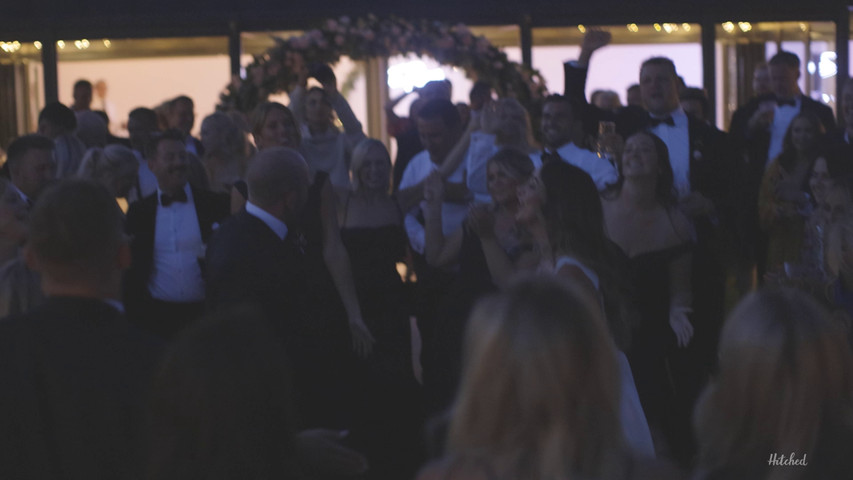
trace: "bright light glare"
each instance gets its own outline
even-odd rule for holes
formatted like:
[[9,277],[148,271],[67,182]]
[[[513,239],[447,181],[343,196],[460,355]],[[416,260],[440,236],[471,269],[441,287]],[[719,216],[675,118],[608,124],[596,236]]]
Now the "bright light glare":
[[388,86],[393,89],[401,89],[409,92],[416,88],[423,87],[427,82],[435,80],[445,80],[445,74],[441,68],[427,68],[426,64],[420,60],[414,60],[389,67],[387,72],[388,76]]
[[838,72],[838,70],[836,62],[837,56],[836,52],[830,51],[825,51],[820,54],[820,58],[818,66],[818,70],[820,77],[826,79],[835,76]]

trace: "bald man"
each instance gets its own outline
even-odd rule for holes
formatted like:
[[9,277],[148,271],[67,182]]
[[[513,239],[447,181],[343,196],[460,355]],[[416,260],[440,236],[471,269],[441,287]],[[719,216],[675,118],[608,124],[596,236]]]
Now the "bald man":
[[254,157],[247,173],[249,197],[245,208],[223,225],[210,241],[206,254],[207,276],[207,301],[209,308],[216,309],[235,303],[254,303],[262,307],[273,326],[283,339],[293,334],[292,323],[286,319],[300,314],[298,288],[303,262],[292,231],[307,199],[309,180],[307,164],[297,151],[282,147],[262,150]]

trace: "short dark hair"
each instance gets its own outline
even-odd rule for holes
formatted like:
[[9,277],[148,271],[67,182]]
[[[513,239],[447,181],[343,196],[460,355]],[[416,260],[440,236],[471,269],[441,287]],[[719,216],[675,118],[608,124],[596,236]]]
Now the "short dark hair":
[[121,212],[115,200],[104,187],[92,181],[79,179],[66,179],[49,188],[40,196],[30,216],[28,245],[38,259],[44,273],[64,281],[69,281],[79,277],[100,278],[112,271],[123,237],[123,221]]
[[39,114],[38,122],[46,121],[55,126],[69,132],[74,131],[77,126],[77,120],[75,114],[70,108],[59,102],[53,102],[46,105]]
[[707,116],[710,110],[710,104],[707,96],[704,90],[700,88],[693,87],[689,87],[682,90],[679,96],[681,101],[688,100],[692,100],[699,101],[702,108],[703,114]]
[[10,170],[17,169],[26,153],[33,149],[40,150],[54,150],[54,142],[49,138],[43,135],[37,134],[30,134],[16,138],[12,143],[7,150],[7,158],[6,163]]
[[641,66],[641,71],[648,66],[660,66],[667,67],[668,70],[670,70],[673,77],[677,78],[678,76],[674,62],[670,58],[659,56],[655,57],[652,57],[644,61]]
[[477,80],[474,84],[469,93],[469,97],[474,97],[478,95],[489,97],[491,94],[493,88],[491,83],[483,80]]
[[150,147],[152,152],[156,152],[159,147],[159,144],[164,141],[175,141],[179,142],[183,144],[185,141],[185,137],[184,133],[179,130],[171,128],[153,136]]
[[260,309],[242,306],[212,314],[174,340],[164,356],[161,367],[152,384],[150,400],[150,446],[146,478],[178,478],[185,472],[192,472],[200,478],[298,478],[294,437],[300,421],[294,411],[294,392],[287,355]]
[[179,95],[168,102],[168,110],[170,111],[180,102],[187,102],[194,107],[194,102],[189,96],[185,95]]
[[549,103],[563,103],[568,105],[573,108],[575,107],[574,103],[569,97],[559,94],[551,94],[546,97],[543,102],[543,107]]
[[128,113],[128,118],[138,118],[143,121],[147,121],[151,123],[156,128],[158,124],[158,120],[156,112],[152,109],[145,107],[137,107]]
[[79,89],[77,88],[83,87],[88,88],[90,91],[93,87],[91,82],[85,79],[81,79],[77,81],[76,81],[73,87],[74,90]]
[[453,129],[461,127],[461,118],[457,108],[450,100],[442,99],[433,99],[425,103],[418,114],[418,119],[430,120],[440,119],[448,128]]
[[799,70],[800,66],[800,60],[796,54],[786,51],[779,51],[769,60],[768,64],[772,66],[777,65],[786,66],[790,68]]

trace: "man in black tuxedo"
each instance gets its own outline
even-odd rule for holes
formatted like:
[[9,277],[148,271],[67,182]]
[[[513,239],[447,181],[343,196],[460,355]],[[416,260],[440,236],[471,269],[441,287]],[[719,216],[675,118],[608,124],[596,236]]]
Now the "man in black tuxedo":
[[207,276],[207,305],[213,311],[233,304],[252,303],[260,306],[285,344],[295,335],[299,334],[298,322],[305,308],[301,303],[301,278],[304,274],[304,261],[296,225],[307,200],[307,191],[309,183],[308,168],[304,160],[295,150],[279,147],[262,150],[254,157],[247,175],[249,196],[246,207],[229,220],[218,230],[209,243],[206,256]]
[[835,120],[831,108],[802,94],[798,84],[800,73],[800,60],[794,53],[779,51],[768,63],[772,93],[754,98],[737,110],[733,115],[729,131],[735,148],[745,160],[739,185],[739,203],[742,208],[738,231],[742,232],[745,255],[753,258],[757,266],[759,281],[763,277],[766,254],[766,239],[759,229],[757,208],[759,188],[767,165],[781,153],[784,136],[793,118],[800,113],[810,113],[819,119],[827,133],[835,129]]
[[303,251],[303,242],[299,222],[308,198],[309,175],[307,163],[297,151],[283,147],[264,149],[254,157],[247,173],[248,200],[245,208],[223,224],[210,241],[207,251],[207,305],[212,310],[219,310],[235,304],[249,304],[260,307],[289,356],[293,370],[297,407],[303,427],[351,428],[352,411],[354,398],[352,368],[356,357],[343,345],[339,345],[326,332],[317,329],[318,319],[311,316],[317,307],[308,303],[305,278],[310,264]]
[[204,311],[205,292],[202,269],[205,246],[214,229],[230,212],[230,200],[227,195],[213,193],[191,187],[188,182],[189,169],[188,156],[183,144],[184,134],[175,130],[168,130],[154,141],[153,154],[147,164],[159,182],[157,192],[131,205],[127,218],[127,232],[131,237],[132,263],[125,280],[125,297],[129,318],[155,334],[168,339],[199,317]]
[[41,274],[43,291],[49,297],[45,304],[22,316],[7,317],[0,322],[0,426],[0,479],[56,479],[60,478],[121,479],[134,477],[139,470],[137,461],[143,435],[146,389],[160,353],[158,341],[128,323],[123,316],[120,299],[121,271],[130,263],[130,254],[122,229],[122,215],[115,201],[102,186],[84,180],[66,180],[42,194],[31,215],[29,241],[25,253],[28,264]]
[[733,209],[730,182],[733,177],[730,144],[725,133],[685,113],[680,105],[678,86],[679,82],[675,67],[670,59],[663,57],[652,57],[642,64],[640,74],[640,89],[645,109],[634,106],[623,107],[614,112],[602,110],[588,103],[584,93],[589,62],[595,51],[609,44],[611,37],[607,31],[591,30],[585,35],[578,61],[564,63],[565,81],[565,96],[579,107],[579,116],[586,134],[597,134],[598,122],[603,120],[614,121],[617,133],[625,139],[637,131],[648,130],[660,137],[667,145],[675,177],[680,207],[690,218],[708,220],[715,225]]
[[844,125],[832,131],[828,131],[827,136],[827,143],[834,145],[840,145],[853,146],[853,80],[847,79],[843,85],[840,104]]

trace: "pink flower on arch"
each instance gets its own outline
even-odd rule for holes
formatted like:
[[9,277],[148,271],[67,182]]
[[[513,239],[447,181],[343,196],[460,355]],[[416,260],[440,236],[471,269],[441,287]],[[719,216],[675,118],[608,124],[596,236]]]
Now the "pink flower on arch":
[[344,36],[340,35],[336,35],[334,39],[334,41],[337,46],[341,46],[345,43],[345,39]]

